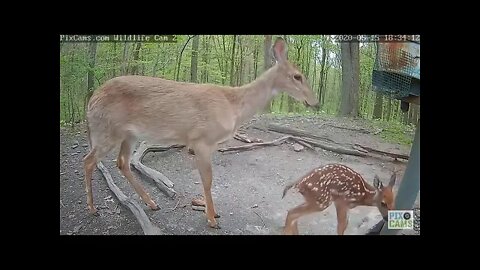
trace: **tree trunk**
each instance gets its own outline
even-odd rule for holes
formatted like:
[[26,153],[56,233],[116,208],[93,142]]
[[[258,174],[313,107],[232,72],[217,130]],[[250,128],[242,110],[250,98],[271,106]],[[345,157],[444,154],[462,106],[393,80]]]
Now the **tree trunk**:
[[392,104],[392,100],[389,98],[387,98],[387,104],[385,117],[386,121],[390,121],[391,115]]
[[197,35],[193,38],[192,47],[191,66],[191,72],[190,81],[194,83],[198,82],[197,81],[197,77],[198,57],[199,39],[199,35]]
[[134,75],[138,74],[138,62],[140,50],[142,44],[139,42],[137,42],[133,54],[133,67],[131,69],[130,74]]
[[[272,48],[272,36],[270,35],[265,35],[264,38],[264,72],[271,68],[273,64],[273,60],[271,48]],[[266,106],[265,111],[266,112],[271,112],[271,111],[273,100],[272,101],[272,102]],[[257,56],[258,58],[258,53]]]
[[122,59],[122,74],[125,75],[127,74],[127,58],[128,44],[126,41],[124,44],[124,47]]
[[87,93],[91,91],[93,91],[94,85],[94,71],[96,58],[97,42],[92,41],[92,42],[89,43],[89,54],[88,52],[89,58],[89,67],[87,77]]
[[203,36],[203,53],[202,57],[203,67],[204,67],[202,73],[201,79],[202,83],[204,83],[208,82],[208,45],[207,36]]
[[161,52],[160,49],[160,44],[161,43],[157,44],[157,53],[155,63],[153,68],[152,75],[154,78],[156,75],[157,69],[160,57]]
[[230,73],[230,86],[234,86],[234,71],[235,55],[236,43],[236,39],[237,35],[233,35],[233,38],[232,43],[233,41],[232,50],[231,58]]
[[112,71],[112,78],[116,77],[116,73],[117,57],[117,42],[114,42],[113,45],[113,49],[114,61]]
[[253,53],[254,61],[253,59],[254,64],[254,69],[253,80],[255,80],[257,76],[258,68],[258,56],[259,52],[257,40],[255,37],[254,54]]
[[187,40],[181,50],[178,58],[177,69],[175,80],[178,81],[179,79],[180,70],[181,64],[183,53],[190,40],[194,37],[193,36],[189,36]]
[[272,56],[271,52],[272,44],[272,36],[270,35],[265,35],[264,44],[264,71],[265,71],[272,67]]
[[383,100],[383,96],[381,93],[377,92],[376,95],[374,107],[373,114],[373,119],[380,119],[382,118]]
[[357,117],[359,112],[358,107],[359,78],[359,43],[355,42],[350,43],[344,42],[341,45],[342,71],[342,88],[341,103],[339,113],[340,116],[346,116]]
[[319,101],[321,106],[317,106],[318,110],[320,110],[320,109],[324,103],[323,99],[324,95],[324,93],[323,93],[325,88],[324,85],[324,74],[326,59],[327,56],[326,43],[325,41],[322,41],[322,55],[320,71],[319,89],[318,91]]

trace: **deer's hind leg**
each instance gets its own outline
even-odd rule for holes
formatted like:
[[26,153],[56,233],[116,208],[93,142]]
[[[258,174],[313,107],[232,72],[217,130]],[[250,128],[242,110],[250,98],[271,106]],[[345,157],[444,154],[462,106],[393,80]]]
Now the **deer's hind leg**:
[[285,235],[299,235],[298,228],[298,219],[303,216],[314,213],[314,212],[318,212],[322,211],[329,206],[326,204],[321,204],[314,200],[307,200],[306,202],[288,211],[285,223],[284,232]]
[[149,194],[145,191],[143,187],[133,175],[130,168],[130,160],[132,152],[132,147],[135,141],[133,138],[128,138],[123,140],[121,144],[119,155],[117,159],[117,166],[133,187],[136,193],[140,196],[144,203],[145,203],[153,210],[159,210],[158,206],[152,199]]
[[89,153],[85,156],[83,160],[84,164],[84,175],[85,189],[87,197],[87,205],[89,210],[89,214],[98,215],[97,210],[93,204],[92,181],[92,176],[98,162],[101,162],[108,152],[112,150],[115,144],[111,143],[112,144],[106,144],[102,146],[104,147],[98,146],[93,146]]

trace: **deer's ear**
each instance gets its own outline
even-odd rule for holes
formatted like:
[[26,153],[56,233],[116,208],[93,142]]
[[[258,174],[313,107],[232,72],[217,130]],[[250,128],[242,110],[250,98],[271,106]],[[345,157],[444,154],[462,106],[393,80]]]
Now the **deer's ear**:
[[378,176],[376,175],[374,176],[374,180],[373,182],[374,186],[376,189],[380,189],[383,188],[383,183],[380,181]]
[[396,179],[396,173],[394,172],[391,177],[390,180],[389,185],[388,183],[389,187],[393,187],[395,185]]
[[275,42],[273,46],[273,54],[275,59],[279,62],[286,61],[287,59],[287,47],[286,43],[284,39],[280,37],[278,37],[275,41]]

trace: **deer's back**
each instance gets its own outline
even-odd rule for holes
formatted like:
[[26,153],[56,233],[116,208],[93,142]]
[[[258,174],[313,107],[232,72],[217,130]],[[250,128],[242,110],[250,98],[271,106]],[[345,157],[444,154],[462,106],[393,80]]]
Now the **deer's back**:
[[182,143],[202,137],[204,133],[212,130],[227,131],[234,127],[231,122],[233,111],[221,88],[209,85],[195,84],[171,81],[159,78],[139,76],[123,76],[109,80],[96,91],[89,102],[87,116],[90,127],[94,133],[95,129],[111,133],[123,133],[129,131],[138,137],[155,138],[164,141]]
[[339,196],[351,197],[348,195],[353,195],[359,193],[358,195],[363,195],[361,194],[365,189],[364,182],[362,176],[347,166],[339,164],[330,164],[315,169],[311,171],[302,178],[296,186],[301,194],[306,197],[317,200],[324,201],[334,199]]

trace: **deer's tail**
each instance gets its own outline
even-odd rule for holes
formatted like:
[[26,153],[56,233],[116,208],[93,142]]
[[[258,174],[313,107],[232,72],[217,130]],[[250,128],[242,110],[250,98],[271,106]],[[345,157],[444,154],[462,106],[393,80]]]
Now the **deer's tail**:
[[288,191],[289,190],[293,187],[297,185],[299,182],[300,181],[296,181],[287,185],[286,186],[283,191],[282,198],[283,199]]

